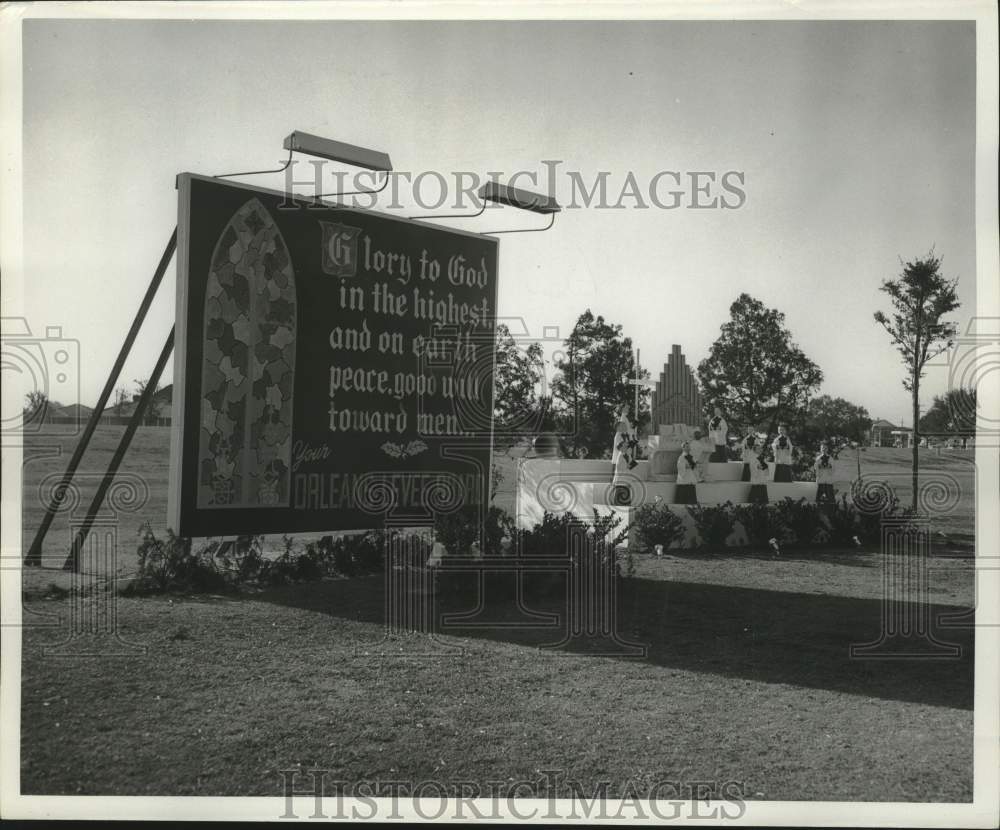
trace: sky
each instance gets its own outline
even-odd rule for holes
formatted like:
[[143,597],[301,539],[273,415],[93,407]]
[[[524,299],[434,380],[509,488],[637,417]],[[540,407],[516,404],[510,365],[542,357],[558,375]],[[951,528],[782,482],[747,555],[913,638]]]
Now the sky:
[[[677,342],[692,366],[705,357],[738,294],[747,292],[783,312],[795,341],[826,375],[819,392],[846,398],[893,422],[911,423],[901,362],[872,312],[890,308],[878,285],[934,246],[948,278],[958,278],[960,331],[975,312],[975,28],[970,22],[388,22],[81,21],[29,20],[23,28],[24,312],[35,334],[52,325],[80,344],[80,401],[94,404],[177,218],[176,173],[216,174],[279,166],[284,135],[300,130],[388,152],[397,171],[537,173],[538,187],[522,177],[519,186],[548,191],[546,162],[560,161],[551,183],[559,203],[582,202],[567,171],[575,171],[589,189],[603,171],[611,204],[633,174],[647,208],[626,197],[622,208],[566,207],[548,232],[501,235],[498,314],[522,320],[529,338],[567,334],[585,308],[623,326],[655,376]],[[171,266],[121,381],[147,377],[175,315],[175,279]],[[687,188],[678,209],[659,208],[648,199],[649,182],[661,171],[677,171]],[[705,197],[691,196],[690,172],[739,173],[743,201],[715,185]],[[471,230],[540,225],[540,217],[510,210],[450,225]],[[948,387],[947,371],[938,368],[924,380],[923,406]],[[401,186],[398,216],[426,214]],[[732,209],[695,209],[687,205],[719,197],[743,204]],[[673,180],[660,177],[659,201],[669,205]],[[280,174],[243,180],[281,189]],[[423,199],[434,200],[438,190],[428,184]]]

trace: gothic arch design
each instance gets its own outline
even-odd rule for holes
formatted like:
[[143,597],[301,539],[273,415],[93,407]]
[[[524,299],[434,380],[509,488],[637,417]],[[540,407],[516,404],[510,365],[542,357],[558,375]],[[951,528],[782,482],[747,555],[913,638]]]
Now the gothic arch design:
[[296,291],[290,256],[277,225],[259,200],[253,197],[234,213],[215,246],[207,282],[204,310],[198,508],[225,508],[290,505],[290,472],[296,328]]

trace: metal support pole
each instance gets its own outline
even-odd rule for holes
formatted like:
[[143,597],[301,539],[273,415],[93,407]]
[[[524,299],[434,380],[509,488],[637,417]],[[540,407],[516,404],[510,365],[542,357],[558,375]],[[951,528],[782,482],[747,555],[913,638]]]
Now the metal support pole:
[[155,392],[166,363],[173,349],[174,341],[174,328],[172,327],[152,373],[113,457],[106,473],[100,484],[83,523],[74,541],[68,557],[63,566],[63,570],[74,571],[78,569],[81,551],[94,521],[123,458]]
[[43,541],[58,510],[101,417],[122,369],[175,250],[177,238],[176,227],[169,240],[149,286],[102,392],[60,483],[55,489],[52,498],[24,561],[25,566],[40,566]]

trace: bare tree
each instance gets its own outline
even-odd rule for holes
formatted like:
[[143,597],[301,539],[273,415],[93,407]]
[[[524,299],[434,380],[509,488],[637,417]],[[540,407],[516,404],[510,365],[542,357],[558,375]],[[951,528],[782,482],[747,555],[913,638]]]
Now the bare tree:
[[116,416],[121,417],[124,413],[125,408],[129,401],[129,395],[127,389],[124,387],[118,387],[115,392],[115,397],[113,407],[113,411]]

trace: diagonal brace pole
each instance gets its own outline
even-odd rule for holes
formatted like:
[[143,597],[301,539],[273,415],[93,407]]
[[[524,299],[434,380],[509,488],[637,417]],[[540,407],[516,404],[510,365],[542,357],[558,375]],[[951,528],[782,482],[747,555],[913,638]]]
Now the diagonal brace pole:
[[101,481],[84,521],[73,543],[71,550],[62,569],[69,571],[78,571],[80,562],[80,555],[95,518],[113,481],[123,458],[156,390],[165,365],[173,349],[174,341],[174,328],[172,327],[149,380],[146,385],[111,461],[108,470]]
[[24,561],[25,566],[40,566],[44,539],[62,502],[102,415],[123,367],[176,248],[177,232],[176,227],[169,240],[149,286],[102,392],[59,485],[55,488],[52,498]]

